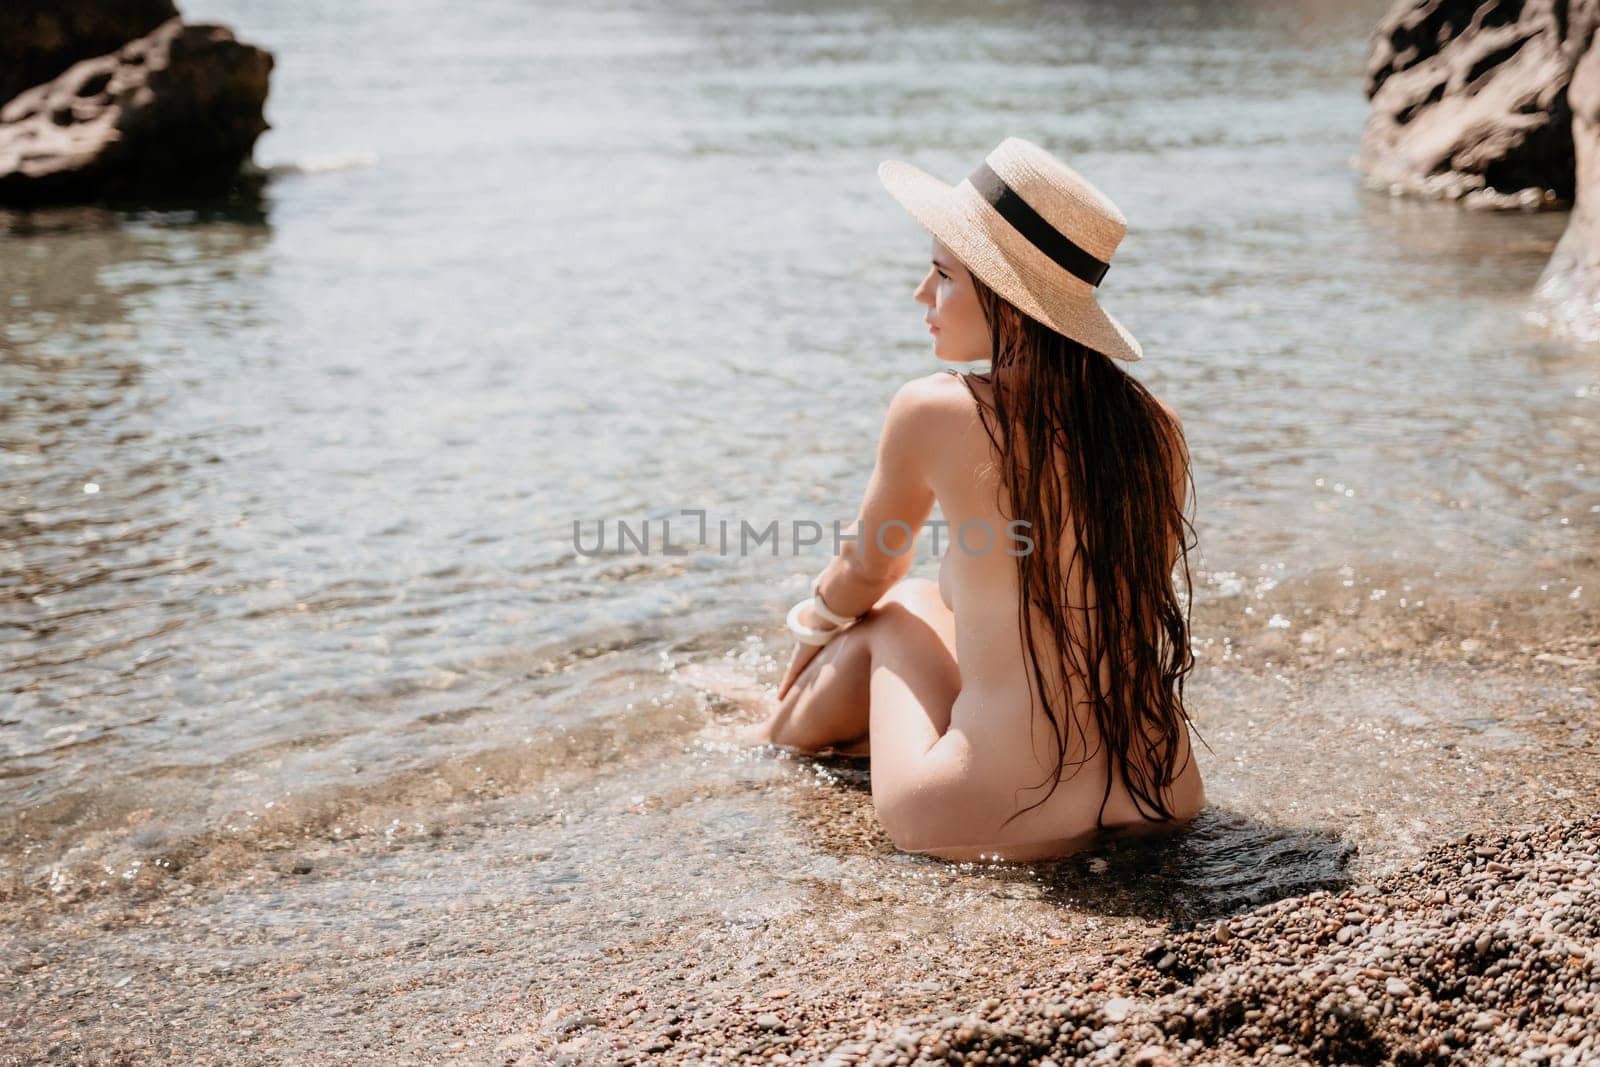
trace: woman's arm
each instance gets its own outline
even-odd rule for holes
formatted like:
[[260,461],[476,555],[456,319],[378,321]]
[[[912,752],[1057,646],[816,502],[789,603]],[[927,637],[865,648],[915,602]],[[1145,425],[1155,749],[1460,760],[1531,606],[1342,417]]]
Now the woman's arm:
[[907,382],[898,389],[891,402],[879,440],[876,463],[852,529],[847,529],[840,538],[856,532],[856,540],[842,540],[840,551],[821,573],[818,588],[823,602],[834,612],[851,616],[861,616],[913,568],[916,535],[931,512],[936,499],[927,474],[935,446],[932,424],[940,374]]
[[[850,529],[860,540],[841,540],[841,551],[823,570],[816,583],[823,602],[838,615],[861,616],[912,568],[916,533],[930,513],[935,500],[928,476],[935,435],[930,430],[938,374],[904,383],[892,399],[879,440],[877,460],[859,512]],[[815,646],[798,643],[778,690],[778,699],[782,700],[820,650]],[[802,611],[801,624],[813,627],[823,627],[824,621],[809,611]],[[881,547],[874,532],[882,530]]]

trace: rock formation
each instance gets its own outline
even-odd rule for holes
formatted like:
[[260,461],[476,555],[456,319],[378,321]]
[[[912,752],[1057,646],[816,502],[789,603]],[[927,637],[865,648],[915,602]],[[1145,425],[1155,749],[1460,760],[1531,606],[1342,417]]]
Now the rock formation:
[[1568,89],[1576,167],[1577,200],[1566,228],[1535,288],[1535,313],[1552,331],[1585,342],[1600,341],[1600,40],[1596,40],[1578,64]]
[[1472,207],[1562,207],[1574,198],[1575,163],[1567,87],[1600,22],[1599,0],[1398,0],[1376,29],[1364,87],[1372,105],[1356,163],[1377,184],[1424,195],[1461,199]]
[[[237,41],[226,27],[185,23],[176,15],[110,53],[73,62],[50,80],[23,91],[0,108],[0,203],[23,204],[111,199],[166,199],[223,192],[238,177],[266,123],[262,113],[274,60],[268,52]],[[43,48],[34,48],[37,69],[47,69]],[[76,43],[55,55],[72,55],[83,47]],[[20,53],[27,47],[14,40],[6,46]],[[139,2],[105,7],[154,7]]]
[[1355,163],[1376,183],[1398,191],[1458,199],[1471,207],[1573,207],[1567,226],[1536,286],[1528,316],[1557,334],[1583,342],[1600,342],[1600,32],[1600,0],[1398,0],[1375,30],[1365,86],[1372,107]]
[[54,78],[78,61],[112,52],[133,39],[141,37],[179,13],[171,0],[9,0],[0,6],[0,103],[5,103],[20,92]]

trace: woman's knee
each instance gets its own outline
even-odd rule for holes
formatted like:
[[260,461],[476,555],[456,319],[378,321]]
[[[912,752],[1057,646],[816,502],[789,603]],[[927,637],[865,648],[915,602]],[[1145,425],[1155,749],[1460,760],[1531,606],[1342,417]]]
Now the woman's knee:
[[944,651],[953,657],[955,653],[953,618],[943,599],[937,583],[929,579],[905,579],[893,587],[878,602],[859,626],[864,626],[876,660],[884,658],[887,643],[893,642],[899,651],[917,649],[927,653],[942,645]]

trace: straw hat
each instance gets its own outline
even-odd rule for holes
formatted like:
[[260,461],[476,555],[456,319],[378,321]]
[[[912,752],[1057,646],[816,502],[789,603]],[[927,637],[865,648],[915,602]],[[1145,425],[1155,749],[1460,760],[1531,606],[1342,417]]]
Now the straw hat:
[[1143,358],[1140,343],[1096,301],[1095,293],[1126,230],[1126,219],[1112,201],[1072,168],[1032,142],[1008,136],[970,176],[954,187],[910,164],[894,160],[882,162],[877,173],[888,191],[926,228],[939,238],[974,275],[1033,319],[1108,356],[1132,362]]

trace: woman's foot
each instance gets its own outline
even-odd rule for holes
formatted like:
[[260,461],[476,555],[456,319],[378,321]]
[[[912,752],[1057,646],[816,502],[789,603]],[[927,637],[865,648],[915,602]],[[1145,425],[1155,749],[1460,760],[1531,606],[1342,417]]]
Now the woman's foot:
[[706,734],[747,746],[771,743],[770,727],[777,710],[777,700],[772,690],[753,681],[736,668],[716,663],[692,663],[677,669],[673,675],[676,681],[712,696],[736,709],[753,721],[729,723],[715,720],[707,729]]
[[754,681],[737,668],[716,663],[691,663],[677,669],[674,674],[675,680],[716,697],[749,715],[763,719],[770,718],[776,711],[778,706],[774,689]]
[[774,742],[772,732],[779,706],[775,688],[754,681],[736,667],[713,662],[689,664],[677,669],[674,676],[679,682],[711,695],[741,711],[753,721],[731,723],[715,722],[707,727],[706,734],[747,747],[773,744],[790,751],[813,755],[866,758],[870,755],[869,738],[864,736],[849,743],[828,746],[813,752]]

